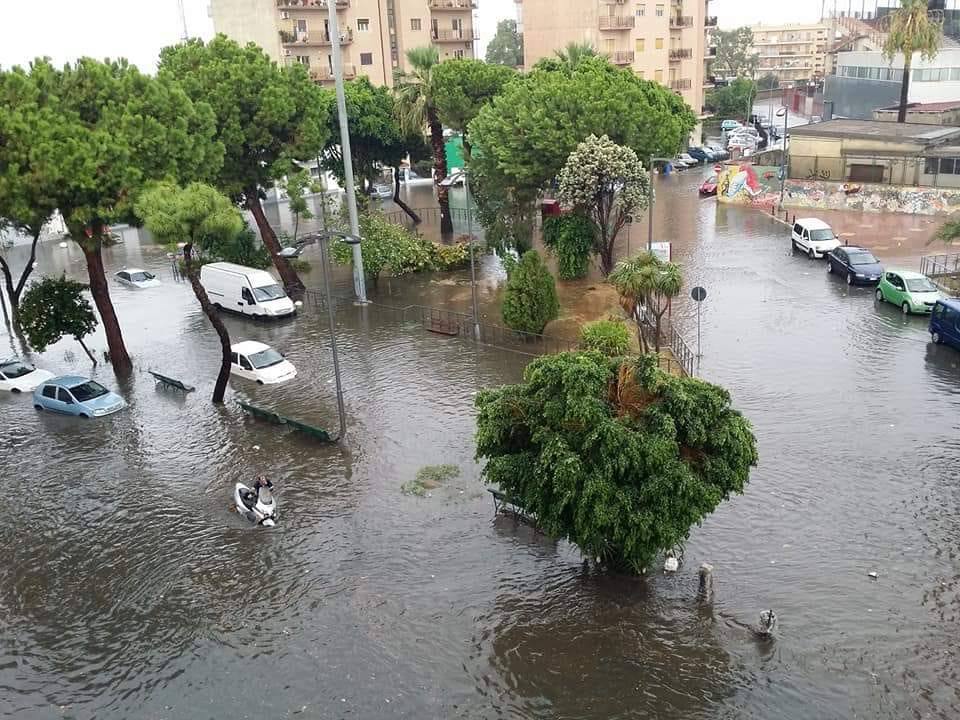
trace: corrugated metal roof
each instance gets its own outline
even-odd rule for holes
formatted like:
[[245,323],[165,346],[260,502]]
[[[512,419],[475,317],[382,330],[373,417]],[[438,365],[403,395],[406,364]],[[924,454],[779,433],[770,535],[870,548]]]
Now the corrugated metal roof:
[[960,136],[960,127],[931,125],[918,123],[898,123],[868,120],[836,119],[803,126],[792,127],[789,131],[792,136],[808,136],[812,137],[874,139],[879,141],[908,142],[923,146],[934,145]]

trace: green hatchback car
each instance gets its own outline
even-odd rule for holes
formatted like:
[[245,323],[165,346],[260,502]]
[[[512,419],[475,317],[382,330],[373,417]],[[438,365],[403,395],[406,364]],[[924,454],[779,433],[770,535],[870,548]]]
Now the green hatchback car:
[[937,300],[941,299],[943,296],[934,284],[923,274],[906,270],[891,269],[885,271],[876,289],[876,300],[885,301],[900,307],[904,314],[919,313],[927,314],[931,312]]

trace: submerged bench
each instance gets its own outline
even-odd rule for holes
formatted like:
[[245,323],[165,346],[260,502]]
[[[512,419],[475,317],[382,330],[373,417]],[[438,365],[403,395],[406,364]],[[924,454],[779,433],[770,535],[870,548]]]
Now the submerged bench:
[[315,438],[323,442],[333,442],[336,440],[326,430],[289,418],[283,416],[273,411],[265,409],[246,403],[242,401],[237,401],[241,408],[255,417],[265,420],[274,424],[282,425],[286,425]]
[[169,387],[183,391],[188,393],[194,391],[195,387],[186,384],[179,380],[175,379],[154,371],[148,370],[148,373],[154,377],[157,383],[165,387]]

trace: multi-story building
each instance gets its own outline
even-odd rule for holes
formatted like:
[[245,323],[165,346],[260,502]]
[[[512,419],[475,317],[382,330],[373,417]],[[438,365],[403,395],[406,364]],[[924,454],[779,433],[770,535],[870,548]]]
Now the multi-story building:
[[631,69],[640,77],[658,82],[680,94],[697,114],[702,111],[708,47],[707,32],[716,25],[716,17],[708,17],[708,0],[522,0],[524,47],[524,65],[528,69],[540,59],[552,55],[571,43],[588,43],[609,57],[613,63]]
[[[393,85],[394,70],[408,70],[406,52],[412,48],[433,45],[438,49],[441,59],[473,57],[476,38],[473,16],[478,0],[330,0],[335,2],[344,72],[347,79],[365,74],[376,85]],[[302,63],[317,82],[332,82],[333,55],[328,16],[328,0],[211,0],[211,12],[215,31],[240,42],[255,42],[279,63]]]
[[753,53],[758,56],[757,77],[773,73],[783,82],[820,79],[824,76],[826,67],[826,53],[832,40],[830,24],[825,23],[806,24],[797,24],[773,26],[757,25],[750,28],[753,34]]

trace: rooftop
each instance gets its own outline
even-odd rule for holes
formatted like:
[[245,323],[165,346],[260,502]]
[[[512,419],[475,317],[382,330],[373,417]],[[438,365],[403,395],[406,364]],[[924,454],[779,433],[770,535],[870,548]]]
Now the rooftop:
[[790,128],[791,135],[810,137],[871,139],[881,141],[914,143],[925,147],[937,144],[960,137],[960,127],[940,126],[918,123],[894,123],[882,121],[845,119],[837,119]]
[[[910,112],[932,113],[938,113],[953,110],[960,109],[960,100],[954,100],[952,101],[930,103],[908,103],[907,108]],[[879,108],[880,111],[898,111],[899,105]]]

